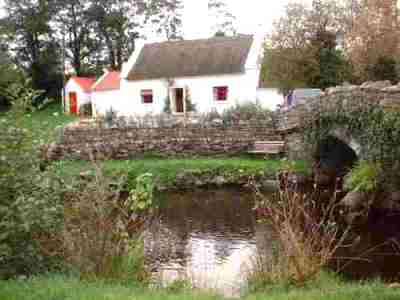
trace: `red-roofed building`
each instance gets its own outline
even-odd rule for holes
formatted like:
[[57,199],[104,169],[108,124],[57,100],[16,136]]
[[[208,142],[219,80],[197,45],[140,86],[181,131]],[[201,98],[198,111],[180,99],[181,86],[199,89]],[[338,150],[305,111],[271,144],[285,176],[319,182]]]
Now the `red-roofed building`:
[[120,88],[120,72],[114,71],[110,71],[112,72],[107,72],[93,85],[93,89],[91,89],[95,92],[98,92],[114,90],[119,90]]
[[113,110],[118,113],[123,113],[124,109],[124,104],[120,96],[120,72],[114,71],[106,71],[104,75],[93,85],[92,90],[92,110],[95,117],[98,115],[105,115],[107,111]]
[[81,109],[84,104],[90,104],[91,102],[92,87],[96,80],[96,78],[88,77],[80,77],[74,76],[69,79],[65,86],[65,96],[64,103],[65,111],[71,113],[69,114],[74,114],[78,115]]

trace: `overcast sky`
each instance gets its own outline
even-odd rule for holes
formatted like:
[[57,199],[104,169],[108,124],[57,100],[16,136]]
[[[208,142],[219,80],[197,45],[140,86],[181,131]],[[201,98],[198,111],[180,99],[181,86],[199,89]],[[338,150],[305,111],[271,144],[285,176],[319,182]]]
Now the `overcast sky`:
[[[243,1],[237,0],[225,0],[232,14],[235,15],[237,19],[236,26],[239,33],[253,34],[260,33],[267,33],[271,28],[273,21],[281,16],[285,7],[292,0],[247,0]],[[213,24],[209,24],[208,20],[207,0],[183,0],[184,5],[183,16],[183,27],[185,38],[189,39],[210,36],[211,32],[211,28]],[[295,2],[303,2],[308,3],[312,0],[298,0]]]

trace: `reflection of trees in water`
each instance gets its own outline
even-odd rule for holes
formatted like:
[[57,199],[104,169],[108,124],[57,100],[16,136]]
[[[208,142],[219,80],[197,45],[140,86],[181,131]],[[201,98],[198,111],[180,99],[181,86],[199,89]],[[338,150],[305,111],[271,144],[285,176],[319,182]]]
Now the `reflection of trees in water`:
[[206,234],[210,233],[218,237],[223,237],[232,236],[236,238],[242,237],[248,240],[248,235],[254,231],[254,219],[252,215],[252,210],[254,202],[252,193],[249,191],[244,192],[236,189],[225,189],[227,190],[205,191],[197,191],[185,193],[172,193],[167,196],[168,201],[167,205],[162,211],[162,218],[167,226],[174,231],[182,231]]
[[387,280],[399,281],[400,277],[400,215],[389,215],[383,214],[378,216],[376,212],[369,215],[369,222],[361,228],[357,228],[358,237],[352,236],[352,240],[348,242],[353,246],[339,249],[335,257],[343,257],[348,259],[336,260],[332,266],[337,269],[341,270],[345,275],[355,279],[366,279],[374,277],[378,277]]
[[161,265],[165,264],[172,261],[184,267],[186,264],[186,260],[190,257],[190,253],[186,251],[187,239],[187,233],[172,230],[167,226],[163,224],[162,220],[158,220],[152,224],[152,226],[144,233],[144,250],[147,264],[153,269],[157,269]]
[[[201,261],[211,260],[206,264],[217,264],[222,263],[230,257],[234,251],[245,243],[256,243],[255,228],[256,224],[252,212],[254,201],[251,191],[243,191],[236,189],[226,189],[222,190],[198,191],[183,193],[166,193],[165,198],[166,202],[159,219],[146,233],[145,248],[147,259],[153,270],[165,265],[178,263],[183,268],[187,267],[188,261],[202,257]],[[203,251],[208,253],[199,253]]]
[[179,279],[189,279],[196,288],[215,289],[227,295],[238,295],[243,284],[246,280],[246,274],[252,267],[257,255],[256,247],[263,249],[268,246],[268,239],[271,235],[268,226],[257,224],[253,215],[254,198],[251,191],[242,191],[235,189],[227,189],[215,191],[197,191],[185,193],[167,193],[160,217],[147,231],[145,237],[145,253],[154,278],[158,283],[167,284]]

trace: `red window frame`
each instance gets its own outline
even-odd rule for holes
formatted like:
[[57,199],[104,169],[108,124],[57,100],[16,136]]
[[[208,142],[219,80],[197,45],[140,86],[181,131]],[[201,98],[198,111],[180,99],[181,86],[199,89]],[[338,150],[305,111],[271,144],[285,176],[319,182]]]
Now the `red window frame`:
[[215,101],[227,101],[228,97],[228,95],[229,91],[228,86],[218,86],[213,88],[214,98]]
[[141,90],[141,96],[143,105],[144,104],[152,104],[153,102],[153,90],[149,89],[145,90]]

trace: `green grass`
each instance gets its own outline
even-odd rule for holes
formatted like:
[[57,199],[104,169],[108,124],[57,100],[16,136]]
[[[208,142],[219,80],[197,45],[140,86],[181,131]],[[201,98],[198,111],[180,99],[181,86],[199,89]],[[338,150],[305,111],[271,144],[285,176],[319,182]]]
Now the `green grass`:
[[191,299],[208,300],[219,299],[215,296],[211,296],[191,291],[181,291],[171,292],[171,290],[156,290],[152,291],[136,285],[121,284],[115,283],[107,283],[99,281],[93,282],[85,282],[61,276],[46,277],[24,281],[0,282],[0,299],[3,300],[160,300]]
[[[178,300],[191,299],[206,300],[223,299],[223,297],[197,291],[164,289],[152,290],[133,284],[109,283],[100,281],[90,282],[80,281],[76,279],[63,276],[53,276],[21,281],[0,281],[0,299],[3,300],[151,300]],[[379,281],[360,283],[346,283],[338,279],[331,278],[325,278],[320,282],[315,283],[303,288],[285,287],[281,287],[277,286],[265,291],[245,296],[243,299],[248,300],[379,300],[396,300],[400,299],[400,289],[388,288],[386,285]]]
[[253,292],[245,298],[248,300],[259,300],[263,299],[274,300],[376,300],[391,300],[400,299],[400,289],[393,288],[389,288],[388,285],[379,280],[367,281],[364,282],[360,281],[353,281],[344,280],[334,273],[328,272],[324,272],[315,280],[306,284],[302,287],[298,287],[288,284],[278,284],[270,286],[265,286],[258,292]]
[[[200,173],[204,172],[216,174],[230,174],[234,176],[264,174],[274,176],[278,170],[282,168],[285,163],[281,160],[266,160],[247,157],[221,158],[200,157],[198,158],[171,158],[147,157],[142,159],[122,161],[106,161],[102,163],[106,175],[111,176],[120,176],[128,174],[131,180],[142,174],[148,172],[153,174],[161,184],[169,185],[174,183],[178,174],[184,171],[189,171],[195,173]],[[92,163],[81,161],[63,161],[56,164],[64,177],[73,177],[79,175],[80,172],[89,171],[93,169]],[[304,171],[307,168],[305,162],[300,161],[295,163],[295,168],[300,171]]]
[[78,119],[76,116],[67,115],[63,113],[61,104],[57,103],[48,105],[45,109],[33,112],[33,113],[26,116],[23,121],[23,125],[27,128],[31,129],[34,134],[35,139],[40,140],[41,143],[48,143],[53,141],[56,137],[57,129],[62,127],[71,122]]
[[22,123],[23,126],[33,132],[33,136],[36,141],[41,144],[52,142],[56,138],[57,134],[57,130],[69,123],[75,120],[78,120],[76,116],[67,115],[63,113],[61,104],[57,103],[48,105],[45,109],[28,114],[23,118]]

